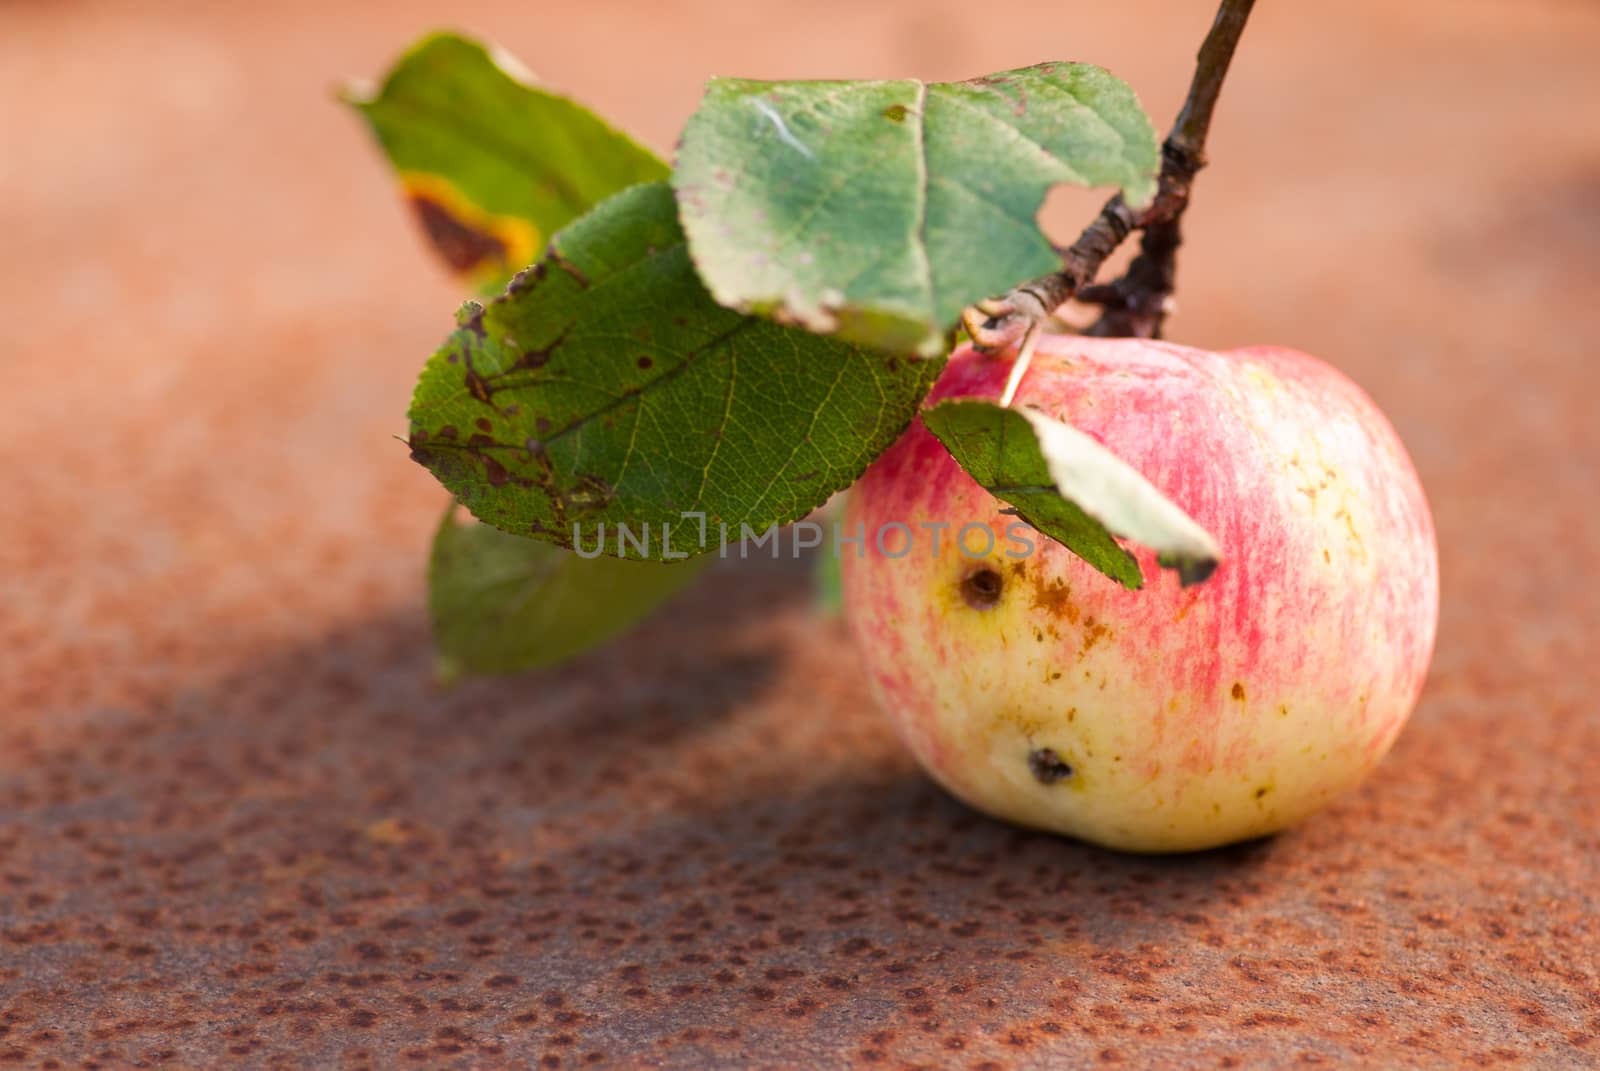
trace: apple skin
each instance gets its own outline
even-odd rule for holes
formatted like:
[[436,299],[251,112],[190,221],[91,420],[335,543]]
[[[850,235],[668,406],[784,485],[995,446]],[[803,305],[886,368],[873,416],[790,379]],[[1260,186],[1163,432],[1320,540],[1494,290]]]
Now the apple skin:
[[[1433,522],[1417,477],[1398,437],[1371,399],[1345,377],[1314,357],[1274,346],[1215,353],[1148,340],[1045,336],[1015,398],[1094,436],[1133,466],[1216,537],[1225,557],[1210,580],[1187,588],[1146,549],[1134,548],[1147,584],[1129,591],[1026,525],[1010,532],[1033,539],[1034,552],[1006,533],[1020,522],[968,476],[919,420],[881,456],[848,495],[845,535],[864,524],[863,548],[843,547],[843,595],[854,635],[878,700],[924,767],[953,794],[983,812],[1124,851],[1187,852],[1278,832],[1358,783],[1386,754],[1417,701],[1434,645],[1439,587]],[[960,348],[929,396],[998,399],[1011,364]],[[995,547],[981,559],[955,546],[963,524],[987,526]],[[967,533],[971,553],[985,550],[980,530]]]

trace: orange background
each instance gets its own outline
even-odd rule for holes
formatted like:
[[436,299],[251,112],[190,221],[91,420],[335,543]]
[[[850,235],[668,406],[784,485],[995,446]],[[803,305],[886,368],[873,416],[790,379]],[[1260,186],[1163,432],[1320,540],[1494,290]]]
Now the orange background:
[[[1162,127],[1177,110],[1209,3],[395,3],[153,4],[12,0],[0,5],[0,781],[9,952],[0,946],[0,980],[22,1022],[6,1041],[34,1056],[169,1049],[202,1065],[253,1036],[261,1052],[360,1062],[431,1044],[443,1003],[411,1023],[398,990],[410,948],[481,1008],[456,1018],[484,1065],[595,1051],[622,1063],[662,1050],[691,1067],[751,1044],[813,1060],[1095,1058],[1216,1060],[1308,1051],[1328,1059],[1541,1058],[1566,1067],[1600,1050],[1597,801],[1600,446],[1592,370],[1600,341],[1600,7],[1576,1],[1261,3],[1224,93],[1187,229],[1173,339],[1208,346],[1291,344],[1338,364],[1373,394],[1408,443],[1436,510],[1445,589],[1438,656],[1416,719],[1372,785],[1270,845],[1182,865],[1126,860],[983,823],[929,790],[871,712],[842,632],[812,619],[799,573],[730,574],[624,643],[557,674],[436,695],[429,685],[421,568],[443,495],[398,441],[413,376],[450,324],[459,292],[424,248],[367,133],[331,92],[344,76],[374,76],[417,34],[442,22],[500,42],[540,75],[666,152],[708,75],[960,78],[1053,58],[1095,60],[1130,80]],[[577,912],[607,912],[605,852],[653,874],[648,910],[717,919],[716,944],[746,949],[732,993],[775,986],[777,1003],[725,1001],[666,945],[604,952],[578,938]],[[785,920],[829,934],[827,850],[840,853],[891,961],[925,964],[915,985],[864,967],[848,1000],[823,985],[837,950],[776,935]],[[286,974],[325,988],[328,964],[386,975],[359,1005],[257,1020]],[[784,919],[754,922],[716,869],[733,857],[766,876]],[[501,885],[513,893],[478,905],[491,950],[479,959],[440,918]],[[1086,921],[1087,931],[1003,921],[1006,897]],[[645,964],[652,1011],[625,1020],[623,961]],[[1099,196],[1053,198],[1050,229],[1073,234]],[[569,912],[537,953],[510,937],[544,909]],[[1104,880],[1037,895],[1039,864]],[[933,841],[984,859],[977,877],[941,869]],[[949,936],[967,918],[998,919],[981,949]],[[90,1039],[88,1024],[132,1019],[144,1032]],[[410,911],[418,928],[385,938],[379,924]],[[916,988],[945,995],[930,1030]],[[350,950],[366,940],[388,949],[379,969]],[[912,905],[938,927],[897,921],[892,905]],[[582,1015],[560,1027],[550,991]],[[142,939],[126,911],[157,911]],[[235,938],[255,920],[267,952]],[[276,963],[264,981],[229,969]],[[1276,979],[1270,993],[1230,962]]]

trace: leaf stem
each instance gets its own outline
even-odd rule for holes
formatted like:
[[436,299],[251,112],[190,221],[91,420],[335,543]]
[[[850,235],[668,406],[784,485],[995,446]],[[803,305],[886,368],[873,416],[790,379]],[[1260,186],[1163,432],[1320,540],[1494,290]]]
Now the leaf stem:
[[[1163,148],[1157,192],[1148,206],[1134,211],[1117,195],[1112,197],[1074,243],[1062,252],[1062,269],[1018,287],[1003,297],[982,302],[967,311],[962,320],[975,344],[982,348],[999,348],[1021,339],[1071,298],[1102,306],[1102,315],[1087,333],[1102,336],[1159,338],[1175,285],[1176,253],[1182,242],[1180,220],[1189,203],[1194,177],[1206,163],[1205,142],[1220,91],[1255,0],[1222,0],[1214,23],[1198,52],[1196,68],[1186,99]],[[1090,285],[1103,262],[1134,229],[1142,232],[1140,250],[1123,276],[1106,284]]]
[[1025,333],[1003,391],[999,403],[1002,408],[1009,407],[1029,365],[1042,328],[1042,320],[1031,325]]

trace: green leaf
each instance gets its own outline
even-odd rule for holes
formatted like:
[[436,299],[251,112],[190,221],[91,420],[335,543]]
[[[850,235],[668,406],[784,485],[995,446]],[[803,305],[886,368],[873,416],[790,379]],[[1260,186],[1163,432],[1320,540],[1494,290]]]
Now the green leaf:
[[1160,159],[1155,131],[1128,86],[1100,68],[1082,64],[1049,63],[963,82],[871,81],[762,82],[737,79],[714,79],[682,136],[673,179],[695,263],[715,298],[725,305],[893,351],[940,352],[963,307],[1059,267],[1059,258],[1035,218],[1050,187],[1060,183],[1119,186],[1131,203],[1153,195]]
[[[588,549],[604,534],[608,554],[657,558],[715,548],[746,524],[757,530],[796,519],[854,480],[908,423],[943,363],[888,357],[726,310],[707,295],[688,258],[670,189],[661,183],[634,187],[610,199],[557,236],[547,256],[486,308],[470,306],[464,324],[429,361],[416,388],[410,415],[412,452],[479,518],[510,532]],[[646,548],[616,544],[617,523],[628,524],[635,539],[648,524]],[[705,532],[681,515],[704,512]],[[661,525],[672,525],[669,549]]]
[[840,553],[833,541],[825,540],[823,545],[816,551],[814,580],[815,604],[822,616],[829,618],[841,617],[844,612],[842,562]]
[[516,61],[475,41],[445,32],[426,36],[403,55],[376,92],[350,87],[343,96],[365,116],[397,173],[403,191],[435,249],[454,271],[489,291],[499,291],[511,274],[534,260],[548,237],[603,199],[631,185],[663,179],[669,170],[657,157],[574,101],[533,85]]
[[[825,618],[838,618],[844,615],[842,560],[837,538],[823,538],[814,552],[812,568],[814,608]],[[813,518],[826,530],[832,530],[837,536],[837,530],[843,516],[849,491],[842,491],[817,511]]]
[[457,523],[457,505],[450,505],[436,533],[429,565],[429,611],[440,659],[440,676],[449,680],[466,673],[510,672],[552,665],[590,649],[634,625],[694,579],[711,557],[672,565],[604,557],[587,559],[551,545],[511,535],[475,521]]
[[1091,437],[1032,408],[1004,408],[986,401],[960,399],[943,402],[923,413],[923,422],[980,485],[1015,508],[1019,517],[1066,546],[1104,574],[1132,589],[1144,583],[1136,560],[1112,536],[1128,538],[1157,550],[1159,564],[1176,570],[1184,586],[1207,579],[1220,561],[1220,552],[1212,537],[1138,473]]

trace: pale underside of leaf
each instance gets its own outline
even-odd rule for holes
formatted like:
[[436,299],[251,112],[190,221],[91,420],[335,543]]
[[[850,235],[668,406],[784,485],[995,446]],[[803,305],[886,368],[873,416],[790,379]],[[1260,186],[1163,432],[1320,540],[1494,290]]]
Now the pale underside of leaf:
[[1138,542],[1155,550],[1162,565],[1176,569],[1185,585],[1207,578],[1221,559],[1221,552],[1212,536],[1133,468],[1087,434],[1026,405],[1017,411],[1030,423],[1055,488],[1117,536]]
[[1013,507],[1021,518],[1068,547],[1105,575],[1133,589],[1144,583],[1136,561],[1113,537],[1125,538],[1153,548],[1161,565],[1175,569],[1185,585],[1207,579],[1221,558],[1213,538],[1129,465],[1084,433],[1031,408],[1009,408],[973,398],[943,402],[923,413],[924,423],[981,486]]

